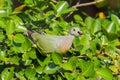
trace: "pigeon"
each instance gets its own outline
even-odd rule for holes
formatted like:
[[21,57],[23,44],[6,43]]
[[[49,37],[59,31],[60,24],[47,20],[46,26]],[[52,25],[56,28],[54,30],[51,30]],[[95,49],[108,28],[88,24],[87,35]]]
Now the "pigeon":
[[68,34],[64,36],[60,36],[48,34],[44,33],[45,34],[41,34],[37,32],[35,32],[28,30],[28,35],[33,43],[36,45],[38,50],[41,54],[46,55],[52,53],[56,53],[65,54],[70,48],[75,37],[78,36],[82,35],[83,34],[81,30],[77,27],[72,27],[68,32]]

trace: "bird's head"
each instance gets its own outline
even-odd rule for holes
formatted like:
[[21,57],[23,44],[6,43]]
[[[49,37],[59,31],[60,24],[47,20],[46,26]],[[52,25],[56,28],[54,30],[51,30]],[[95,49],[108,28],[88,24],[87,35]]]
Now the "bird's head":
[[68,35],[78,36],[83,34],[81,30],[80,32],[80,29],[76,27],[74,27],[70,29],[68,33],[70,34]]

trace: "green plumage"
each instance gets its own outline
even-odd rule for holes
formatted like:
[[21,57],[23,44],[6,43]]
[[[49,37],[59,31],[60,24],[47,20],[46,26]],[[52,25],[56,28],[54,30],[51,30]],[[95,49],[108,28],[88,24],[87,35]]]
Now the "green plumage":
[[46,34],[42,34],[35,32],[28,31],[28,35],[33,42],[35,45],[36,43],[37,48],[41,54],[42,52],[43,55],[47,55],[49,53],[54,53],[55,52],[64,54],[62,53],[65,53],[68,49],[69,51],[70,46],[71,47],[73,39],[74,39],[74,36],[77,36],[81,34],[80,30],[77,28],[72,28],[71,30],[70,28],[69,34],[65,36],[58,36]]

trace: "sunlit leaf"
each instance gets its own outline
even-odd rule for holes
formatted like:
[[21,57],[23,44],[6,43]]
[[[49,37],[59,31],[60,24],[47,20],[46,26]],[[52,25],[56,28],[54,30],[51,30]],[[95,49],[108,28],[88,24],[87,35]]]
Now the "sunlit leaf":
[[91,28],[91,34],[95,34],[97,32],[101,30],[101,24],[99,20],[96,20],[92,23]]
[[105,79],[106,80],[112,80],[113,78],[112,72],[106,68],[98,68],[96,71],[97,75]]
[[2,18],[0,20],[0,28],[5,28],[6,26],[6,20]]
[[11,34],[12,36],[12,32],[13,34],[15,30],[16,29],[15,24],[13,20],[9,20],[7,23],[6,31],[7,35],[10,40],[12,39]]
[[16,34],[14,37],[14,41],[17,43],[23,43],[25,41],[25,37],[21,34]]
[[65,76],[67,79],[68,80],[72,79],[70,80],[74,79],[73,78],[72,74],[68,72],[67,73],[66,71]]
[[19,65],[19,62],[20,58],[16,56],[9,58],[9,61],[14,64]]
[[5,5],[5,1],[4,0],[0,0],[0,5],[1,3],[0,8],[1,9],[3,9]]
[[31,5],[34,3],[33,0],[25,0],[25,3]]
[[28,79],[32,79],[31,78],[35,77],[36,73],[35,69],[33,68],[27,68],[25,71],[25,75]]
[[4,69],[1,74],[1,79],[4,80],[13,80],[14,76],[14,68],[12,67],[8,67],[10,68],[4,68]]
[[108,40],[106,36],[102,36],[101,39],[101,44],[104,45],[108,45]]
[[106,22],[105,20],[105,25],[103,25],[105,29],[108,33],[115,33],[116,31],[116,27],[114,23],[115,22]]
[[73,69],[73,65],[69,62],[65,62],[67,63],[63,63],[61,67],[66,70],[68,70],[72,71]]
[[32,46],[32,44],[29,39],[28,41],[28,38],[25,38],[25,40],[22,44],[22,47],[24,51],[28,51]]
[[80,49],[81,54],[85,54],[85,51],[90,47],[89,43],[90,45],[90,36],[85,34],[85,35],[82,36],[80,40],[80,44],[82,47],[81,51]]
[[83,20],[81,16],[77,14],[78,15],[74,15],[74,19],[76,20],[76,22],[84,21]]
[[78,10],[75,8],[69,8],[62,13],[63,14],[64,14],[76,11]]
[[0,17],[4,17],[7,16],[7,11],[5,10],[0,10]]
[[119,26],[120,29],[120,20],[116,15],[112,14],[111,13],[111,17],[112,21],[117,25],[115,26]]
[[37,58],[35,49],[34,48],[32,49],[28,52],[29,57],[33,59],[36,59]]
[[26,79],[24,75],[24,71],[21,71],[15,74],[17,77],[18,78],[21,80],[26,80]]
[[62,1],[58,2],[56,6],[57,10],[57,15],[61,15],[66,9],[67,11],[68,6],[69,6],[67,2],[65,1]]
[[55,53],[53,53],[52,56],[52,58],[55,64],[60,64],[61,63],[63,59],[62,55]]
[[57,8],[55,4],[51,2],[50,3],[50,4],[54,10],[57,15]]
[[90,17],[87,17],[85,20],[86,28],[87,26],[88,30],[92,28],[93,28],[92,25],[94,21],[94,19]]
[[53,74],[59,70],[60,68],[59,67],[54,65],[55,64],[49,64],[49,65],[45,67],[44,72],[44,73],[49,74]]
[[4,36],[2,32],[0,32],[0,42],[2,42],[5,37],[5,34]]
[[87,77],[93,76],[95,73],[94,68],[94,64],[91,62],[86,62],[84,65],[84,66],[86,69],[82,71],[84,73],[81,73]]

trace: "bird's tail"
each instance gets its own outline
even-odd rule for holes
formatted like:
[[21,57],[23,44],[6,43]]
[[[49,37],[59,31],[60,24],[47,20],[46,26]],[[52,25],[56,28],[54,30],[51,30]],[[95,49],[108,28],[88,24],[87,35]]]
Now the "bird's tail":
[[32,42],[34,43],[34,39],[33,41],[32,34],[35,32],[33,30],[29,29],[27,29],[27,35]]
[[27,36],[29,37],[35,32],[29,29],[27,29]]

